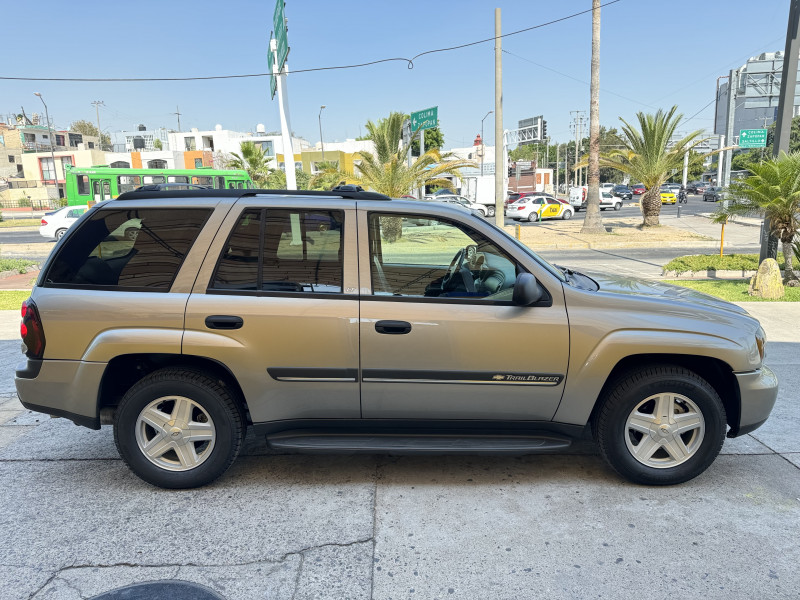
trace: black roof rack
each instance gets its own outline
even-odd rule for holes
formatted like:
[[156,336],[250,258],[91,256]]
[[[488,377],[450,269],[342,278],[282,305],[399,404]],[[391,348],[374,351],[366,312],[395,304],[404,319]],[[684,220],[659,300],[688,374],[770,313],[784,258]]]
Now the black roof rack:
[[389,196],[373,192],[336,190],[328,191],[304,190],[248,189],[204,189],[182,190],[152,190],[142,189],[123,193],[118,196],[118,200],[154,199],[161,198],[192,198],[215,197],[230,197],[237,198],[249,196],[264,195],[307,196],[334,197],[359,200],[392,200]]

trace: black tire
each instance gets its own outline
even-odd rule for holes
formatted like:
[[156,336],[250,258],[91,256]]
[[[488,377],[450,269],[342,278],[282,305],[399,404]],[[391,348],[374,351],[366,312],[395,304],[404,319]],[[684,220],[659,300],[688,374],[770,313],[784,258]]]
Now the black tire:
[[530,222],[535,222],[539,220],[539,216],[537,212],[533,211],[528,215],[527,220]]
[[[121,401],[114,415],[114,432],[115,442],[122,459],[137,476],[150,484],[164,488],[181,489],[200,487],[217,479],[229,468],[240,451],[246,427],[241,407],[227,389],[214,380],[197,371],[177,368],[165,368],[149,374],[130,388]],[[145,409],[158,402],[157,409],[163,411],[162,406],[169,407],[170,397],[188,399],[191,415],[187,423],[195,422],[213,425],[212,442],[190,443],[200,461],[196,466],[187,468],[177,463],[174,470],[160,466],[146,456],[137,439],[137,428],[146,439],[148,428],[154,434],[150,441],[156,440],[159,435],[154,427],[144,424],[140,428],[138,422]],[[170,454],[180,461],[177,451],[169,449],[156,458],[162,462],[169,462]],[[170,421],[163,427],[173,426],[170,431],[177,429],[183,434],[177,423]],[[177,411],[177,400],[172,404]],[[172,440],[162,435],[159,439]]]
[[490,218],[494,217],[496,213],[496,210],[494,206],[488,205],[487,206],[487,217]]
[[[726,434],[726,416],[724,407],[718,395],[708,382],[692,371],[675,365],[663,364],[636,369],[623,374],[610,385],[592,420],[592,428],[602,456],[613,469],[631,482],[649,485],[672,485],[682,483],[696,477],[708,468],[721,450]],[[653,429],[651,434],[643,434],[629,424],[635,409],[648,418],[636,421],[651,420],[647,413],[651,402],[655,412],[657,400],[651,398],[659,394],[668,398],[667,404],[674,408],[685,407],[683,414],[676,412],[678,420],[684,417],[701,423],[694,428],[683,433],[661,433],[665,428],[668,432],[675,424],[657,423],[655,419],[651,422]],[[686,457],[676,461],[666,446],[679,438],[683,441],[681,447],[687,451]],[[650,466],[633,454],[636,449],[645,451],[644,441],[656,449],[647,460],[652,464],[661,463],[656,467]],[[683,419],[684,425],[691,422]]]
[[564,220],[568,220],[572,218],[573,214],[571,210],[565,210],[562,215],[562,219]]
[[622,203],[620,202],[616,202],[614,206],[614,210],[617,211],[621,210],[622,206]]
[[65,234],[67,230],[66,228],[60,228],[62,229],[58,229],[55,233],[55,237],[56,241],[59,241]]

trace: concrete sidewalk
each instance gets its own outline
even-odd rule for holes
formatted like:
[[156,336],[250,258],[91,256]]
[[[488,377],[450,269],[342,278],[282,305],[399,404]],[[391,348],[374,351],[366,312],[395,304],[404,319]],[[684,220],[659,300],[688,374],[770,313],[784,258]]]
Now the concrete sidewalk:
[[749,303],[743,305],[761,320],[768,334],[767,361],[782,381],[778,401],[768,422],[750,435],[726,441],[722,454],[705,474],[686,484],[668,488],[635,486],[619,479],[603,463],[592,444],[578,444],[570,452],[526,457],[428,457],[280,455],[267,449],[262,439],[248,435],[244,452],[223,479],[201,490],[170,491],[153,488],[133,476],[118,457],[110,427],[92,431],[22,409],[15,397],[12,376],[20,355],[18,311],[0,311],[0,576],[0,600],[80,600],[136,582],[164,580],[190,581],[209,587],[227,600],[276,599],[528,599],[618,599],[645,595],[652,598],[796,598],[800,587],[797,542],[800,537],[800,346],[800,303]]

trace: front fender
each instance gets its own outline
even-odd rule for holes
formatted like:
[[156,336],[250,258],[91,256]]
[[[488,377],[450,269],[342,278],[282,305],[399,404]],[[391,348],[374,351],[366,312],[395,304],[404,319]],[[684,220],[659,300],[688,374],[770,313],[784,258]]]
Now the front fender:
[[562,401],[554,417],[557,422],[586,425],[602,389],[613,370],[623,359],[638,355],[669,355],[702,356],[717,359],[727,364],[734,371],[739,370],[744,371],[757,368],[760,362],[756,349],[754,358],[750,348],[744,348],[735,341],[709,334],[697,332],[654,330],[639,330],[630,329],[614,331],[605,336],[586,352],[580,352],[574,346],[571,351],[569,370]]

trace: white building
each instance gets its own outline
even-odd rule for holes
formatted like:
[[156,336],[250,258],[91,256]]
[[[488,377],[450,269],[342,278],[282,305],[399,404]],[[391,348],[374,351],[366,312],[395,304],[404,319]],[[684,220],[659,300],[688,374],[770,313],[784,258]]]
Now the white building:
[[139,125],[137,131],[122,131],[110,133],[114,152],[151,151],[156,150],[155,140],[161,140],[161,150],[170,150],[168,129],[164,128],[159,128],[152,130],[146,130],[144,125]]

